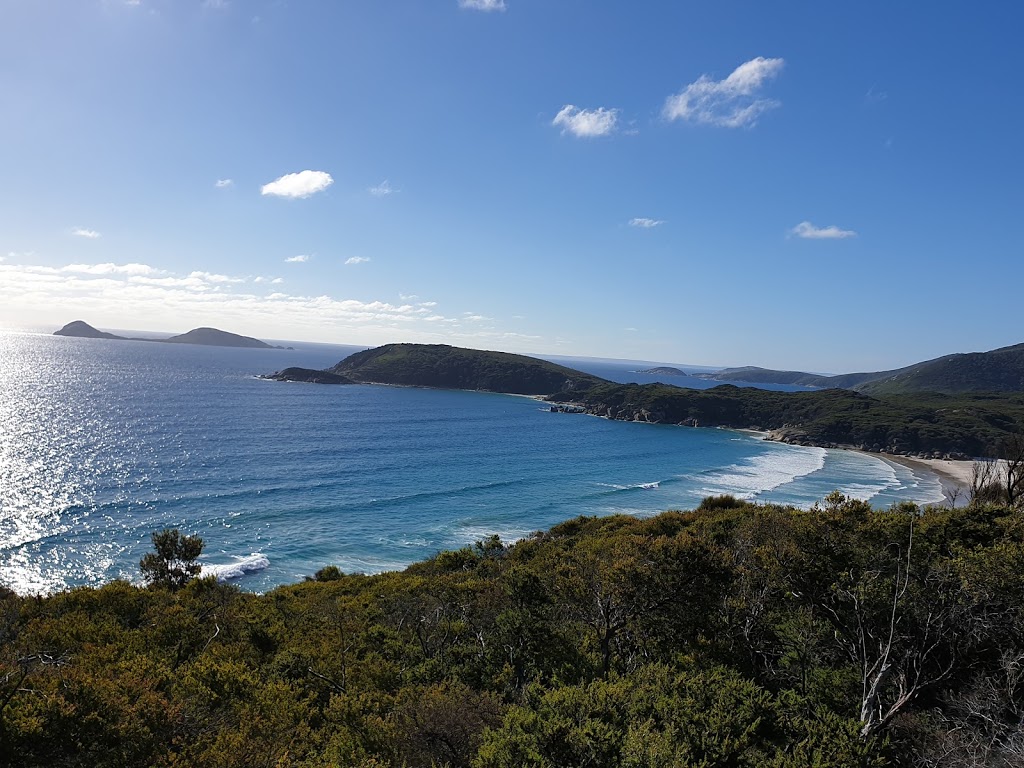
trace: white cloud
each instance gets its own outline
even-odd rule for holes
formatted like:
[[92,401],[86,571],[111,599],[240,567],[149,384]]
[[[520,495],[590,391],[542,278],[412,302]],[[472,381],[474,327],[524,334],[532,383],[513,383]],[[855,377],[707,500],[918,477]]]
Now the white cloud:
[[89,264],[71,264],[61,268],[62,272],[96,275],[146,275],[159,274],[161,271],[148,265],[136,263],[131,263],[119,265],[111,263]]
[[273,289],[268,295],[250,279],[229,277],[197,270],[190,273],[133,274],[101,265],[67,265],[73,269],[13,263],[8,259],[0,264],[0,322],[39,325],[59,324],[78,316],[99,327],[184,329],[211,325],[262,338],[288,338],[297,340],[375,344],[397,341],[450,344],[479,348],[538,352],[538,342],[559,346],[565,342],[513,333],[494,327],[481,316],[457,314],[450,317],[416,304],[356,299],[327,295],[299,295]]
[[271,284],[280,284],[284,283],[284,279],[279,277],[272,280],[271,279]]
[[459,7],[465,9],[477,10],[486,12],[505,11],[506,7],[504,0],[459,0]]
[[663,220],[659,220],[643,217],[637,217],[639,218],[634,218],[629,221],[629,226],[641,228],[653,228],[661,225],[665,223]]
[[399,293],[399,298],[403,301],[411,301],[420,298],[415,294],[407,294]]
[[245,282],[245,278],[234,277],[202,271],[194,271],[189,274],[189,278],[198,279],[206,282],[215,283],[232,283],[236,284]]
[[369,188],[367,192],[376,197],[384,197],[394,193],[394,192],[398,191],[391,187],[388,180],[385,180],[378,185]]
[[101,233],[97,231],[79,227],[77,227],[72,230],[72,234],[75,236],[91,239],[96,239],[101,237]]
[[808,221],[804,221],[799,224],[790,230],[790,234],[805,239],[844,239],[854,237],[858,234],[851,230],[843,230],[836,226],[817,227]]
[[562,134],[568,132],[578,137],[597,137],[611,134],[615,130],[618,118],[619,110],[615,109],[598,108],[594,110],[585,110],[570,104],[563,107],[552,121],[553,125],[562,127]]
[[226,188],[230,187],[234,185],[234,181],[228,177],[224,179],[218,179],[215,183],[215,188]]
[[370,257],[357,256],[348,258],[345,262],[345,265],[355,265],[371,261]]
[[283,260],[287,263],[304,263],[310,261],[310,255],[306,254],[301,254],[286,258]]
[[669,120],[681,119],[731,128],[753,126],[762,113],[779,105],[778,101],[756,97],[757,93],[766,82],[778,75],[784,65],[784,59],[757,57],[738,66],[729,76],[722,80],[714,80],[705,74],[676,94],[667,98],[662,115]]
[[322,171],[305,170],[300,172],[287,174],[261,187],[261,194],[297,199],[307,198],[316,193],[324,190],[333,183],[333,179],[329,173]]

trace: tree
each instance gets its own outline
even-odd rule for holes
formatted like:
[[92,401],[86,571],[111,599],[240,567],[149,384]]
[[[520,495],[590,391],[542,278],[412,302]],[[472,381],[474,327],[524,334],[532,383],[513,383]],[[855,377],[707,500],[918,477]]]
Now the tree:
[[181,589],[192,579],[198,576],[202,567],[197,561],[203,550],[204,542],[200,537],[183,535],[176,529],[165,529],[151,535],[152,543],[156,551],[146,554],[140,561],[140,569],[145,580],[150,585],[175,591]]

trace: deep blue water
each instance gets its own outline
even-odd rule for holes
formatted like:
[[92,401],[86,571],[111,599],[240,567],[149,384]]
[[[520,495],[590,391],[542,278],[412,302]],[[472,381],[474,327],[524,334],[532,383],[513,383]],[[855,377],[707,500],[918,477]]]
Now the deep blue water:
[[121,578],[138,580],[138,560],[149,548],[149,533],[170,526],[204,537],[206,564],[227,573],[251,569],[237,583],[255,591],[298,580],[329,564],[364,573],[399,568],[444,548],[460,547],[494,533],[511,540],[580,514],[646,514],[694,506],[706,495],[722,492],[807,506],[837,488],[882,507],[903,498],[926,502],[942,500],[938,480],[863,454],[768,443],[746,433],[615,422],[581,415],[552,414],[539,402],[518,396],[380,386],[324,386],[267,382],[254,376],[292,365],[327,367],[352,350],[311,344],[292,351],[231,349],[67,338],[0,332],[0,582],[26,593]]

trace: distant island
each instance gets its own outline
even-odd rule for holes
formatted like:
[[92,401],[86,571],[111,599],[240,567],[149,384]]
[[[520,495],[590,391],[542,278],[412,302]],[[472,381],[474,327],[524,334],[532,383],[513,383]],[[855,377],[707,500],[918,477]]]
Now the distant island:
[[285,347],[271,345],[252,337],[244,336],[208,327],[201,327],[182,334],[163,339],[155,338],[124,337],[99,330],[79,319],[68,324],[52,334],[58,336],[99,339],[143,341],[207,346],[264,349],[285,349]]
[[369,383],[494,392],[511,394],[548,395],[557,392],[576,392],[609,382],[599,377],[532,357],[501,352],[466,349],[447,345],[389,344],[353,354],[326,371],[298,368],[290,368],[262,377],[273,380],[339,384],[344,383]]
[[663,376],[688,377],[688,374],[678,368],[667,366],[659,366],[651,368],[636,371],[636,373],[648,375]]

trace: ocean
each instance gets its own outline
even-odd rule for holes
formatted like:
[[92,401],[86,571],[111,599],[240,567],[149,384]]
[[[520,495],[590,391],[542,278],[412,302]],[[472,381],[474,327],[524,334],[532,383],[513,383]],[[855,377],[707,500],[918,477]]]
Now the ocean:
[[[400,568],[444,549],[461,547],[494,534],[509,542],[578,515],[651,515],[665,510],[694,508],[704,496],[721,493],[807,507],[835,489],[883,508],[901,499],[933,504],[943,500],[939,479],[867,454],[774,444],[743,432],[615,422],[583,415],[553,414],[541,402],[520,396],[369,385],[331,386],[270,382],[256,377],[289,366],[327,368],[355,349],[329,345],[296,345],[296,350],[254,350],[70,338],[0,331],[0,583],[26,594],[120,579],[139,581],[138,560],[151,548],[150,533],[170,526],[205,539],[204,570],[258,592],[300,579],[327,565],[367,573]],[[649,381],[623,364],[592,362],[578,367],[621,381]]]

